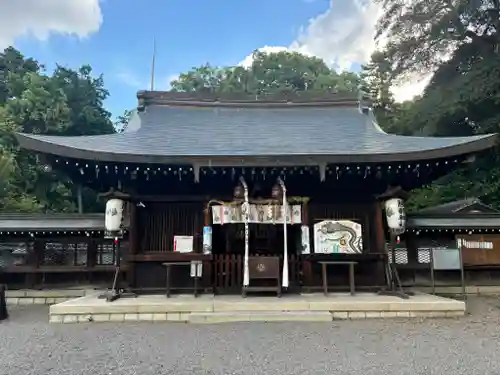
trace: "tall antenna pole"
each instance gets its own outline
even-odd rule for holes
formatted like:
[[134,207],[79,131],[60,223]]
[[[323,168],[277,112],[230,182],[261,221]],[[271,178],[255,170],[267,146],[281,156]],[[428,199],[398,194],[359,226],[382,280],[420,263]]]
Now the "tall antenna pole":
[[152,65],[151,68],[151,80],[150,91],[154,91],[155,72],[155,68],[156,50],[156,38],[154,38],[153,45]]

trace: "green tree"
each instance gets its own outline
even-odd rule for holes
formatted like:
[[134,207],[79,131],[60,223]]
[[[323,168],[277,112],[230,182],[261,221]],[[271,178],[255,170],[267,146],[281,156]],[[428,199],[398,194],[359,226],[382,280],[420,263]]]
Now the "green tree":
[[243,67],[213,67],[208,64],[193,69],[180,75],[178,79],[172,82],[172,91],[192,93],[208,93],[221,94],[226,93],[264,95],[291,92],[316,92],[320,93],[340,91],[357,93],[361,80],[357,74],[348,72],[339,74],[330,68],[319,58],[307,56],[294,52],[265,53],[257,51],[253,54],[253,64],[247,68]]
[[5,155],[10,162],[9,172],[2,180],[3,184],[0,195],[0,210],[5,211],[30,212],[35,211],[72,211],[76,210],[75,197],[75,187],[70,179],[60,172],[48,171],[44,170],[33,153],[18,149],[13,137],[13,132],[18,131],[29,133],[63,135],[90,135],[112,133],[114,129],[109,114],[104,108],[103,103],[107,96],[102,76],[94,78],[89,66],[74,70],[58,66],[52,74],[47,74],[37,61],[25,57],[18,51],[10,46],[0,54],[0,154]]
[[[474,0],[415,0],[407,2],[396,0],[384,0],[383,4],[384,14],[378,24],[378,36],[387,38],[388,43],[384,52],[391,66],[391,76],[393,80],[404,79],[413,74],[434,73],[431,81],[421,98],[415,101],[400,120],[406,122],[406,132],[410,134],[446,136],[457,136],[481,134],[498,131],[500,116],[498,109],[500,98],[500,60],[499,49],[500,5],[499,1]],[[498,165],[498,153],[481,158],[428,188],[415,193],[411,204],[417,207],[428,204],[459,199],[468,196],[478,196],[488,203],[499,207],[500,189],[500,171]]]
[[125,110],[123,114],[117,117],[113,125],[116,132],[121,133],[125,130],[134,111],[130,110]]

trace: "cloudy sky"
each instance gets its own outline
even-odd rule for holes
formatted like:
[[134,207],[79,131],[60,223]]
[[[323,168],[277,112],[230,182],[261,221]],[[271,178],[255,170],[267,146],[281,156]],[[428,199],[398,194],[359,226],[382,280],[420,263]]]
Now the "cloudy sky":
[[[285,49],[295,50],[320,57],[338,69],[357,70],[368,58],[375,47],[373,41],[374,27],[379,9],[371,0],[214,0],[207,1],[179,0],[0,0],[0,49],[12,44],[25,54],[36,58],[50,69],[57,63],[71,67],[89,63],[97,73],[103,73],[111,96],[106,104],[115,116],[135,106],[137,90],[149,87],[151,59],[154,37],[157,42],[156,89],[166,89],[172,77],[192,67],[208,62],[215,65],[232,65],[248,62],[248,57],[255,48],[273,51]],[[419,91],[421,84],[416,84],[397,89],[395,93],[399,99],[407,99]]]

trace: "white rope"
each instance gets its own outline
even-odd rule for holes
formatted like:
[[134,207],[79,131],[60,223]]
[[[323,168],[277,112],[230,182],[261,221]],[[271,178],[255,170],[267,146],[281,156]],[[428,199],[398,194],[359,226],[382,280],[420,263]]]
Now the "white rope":
[[287,236],[287,207],[286,188],[284,183],[281,178],[278,178],[278,182],[281,186],[283,195],[282,208],[283,225],[284,225],[283,231],[284,235],[284,256],[283,265],[282,282],[282,286],[286,289],[289,285],[288,262]]
[[242,206],[242,211],[244,219],[245,248],[244,259],[244,278],[243,282],[244,286],[249,286],[249,266],[248,262],[249,254],[249,211],[250,209],[248,193],[248,187],[243,177],[244,176],[240,176],[240,181],[243,187],[244,191],[244,202]]

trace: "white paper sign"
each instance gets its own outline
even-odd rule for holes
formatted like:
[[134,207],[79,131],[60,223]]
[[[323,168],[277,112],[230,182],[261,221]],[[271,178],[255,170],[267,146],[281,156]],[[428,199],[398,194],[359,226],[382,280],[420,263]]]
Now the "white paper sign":
[[193,252],[193,242],[194,244],[193,236],[181,236],[178,235],[174,236],[174,252],[184,253],[188,253]]

